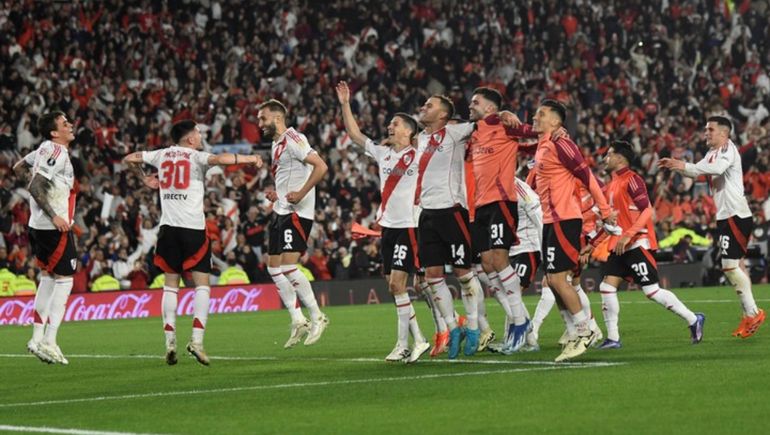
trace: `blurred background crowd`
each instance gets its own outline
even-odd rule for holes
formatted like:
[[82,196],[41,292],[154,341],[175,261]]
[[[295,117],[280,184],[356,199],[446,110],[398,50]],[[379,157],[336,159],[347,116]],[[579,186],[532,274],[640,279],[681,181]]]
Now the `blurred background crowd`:
[[[705,178],[691,180],[657,169],[657,160],[668,155],[697,162],[707,151],[701,134],[707,114],[727,113],[736,123],[733,141],[741,148],[746,191],[757,226],[753,239],[758,265],[766,263],[770,181],[770,2],[741,0],[594,1],[398,0],[371,3],[349,0],[309,1],[126,0],[49,2],[3,0],[0,10],[1,101],[0,106],[0,267],[34,281],[39,272],[30,258],[26,178],[14,176],[11,166],[42,141],[35,122],[40,114],[53,109],[63,109],[76,125],[76,139],[70,148],[80,187],[76,217],[80,258],[74,292],[100,287],[98,280],[125,288],[147,288],[159,273],[151,261],[160,212],[158,196],[119,163],[125,153],[168,146],[170,125],[180,119],[194,119],[203,129],[207,150],[236,149],[267,154],[270,144],[257,127],[257,104],[276,97],[289,106],[291,122],[329,163],[330,171],[318,188],[316,222],[303,264],[316,279],[341,279],[380,275],[379,240],[352,238],[351,222],[371,225],[380,198],[376,166],[345,136],[333,87],[342,78],[351,84],[353,106],[364,131],[373,138],[383,137],[389,116],[398,111],[414,113],[430,94],[445,94],[454,100],[459,116],[465,118],[471,91],[478,86],[493,86],[505,96],[506,107],[528,121],[542,98],[557,98],[569,106],[568,130],[599,177],[607,177],[600,159],[610,140],[625,139],[634,144],[640,157],[636,167],[646,180],[656,211],[656,231],[669,261],[708,262],[716,213]],[[273,188],[267,171],[232,167],[207,173],[206,217],[218,273],[223,282],[232,282],[229,272],[243,270],[239,279],[267,283],[265,230],[271,208],[263,193]],[[527,156],[518,165],[526,171]]]

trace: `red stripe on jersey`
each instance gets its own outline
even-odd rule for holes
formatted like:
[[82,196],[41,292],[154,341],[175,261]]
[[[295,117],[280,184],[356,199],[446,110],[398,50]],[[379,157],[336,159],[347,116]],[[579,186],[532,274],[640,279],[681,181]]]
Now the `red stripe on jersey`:
[[455,219],[465,239],[469,246],[471,245],[471,239],[468,227],[464,221],[460,212],[455,210],[454,215]]
[[273,155],[271,167],[271,172],[274,178],[278,169],[278,161],[287,147],[287,140],[284,136],[284,138],[276,147]]
[[655,269],[657,269],[657,265],[656,261],[652,255],[648,250],[643,247],[639,247],[644,255],[650,263]]
[[380,207],[381,211],[380,219],[384,216],[385,210],[395,188],[406,172],[409,165],[413,162],[416,152],[413,148],[402,156],[389,175],[383,186],[381,195],[382,199]]
[[292,223],[293,225],[304,241],[307,241],[307,236],[301,224],[299,216],[295,213],[292,213]]
[[183,261],[183,270],[189,270],[200,262],[207,252],[209,247],[209,240],[207,236],[204,243],[201,246],[197,252],[190,257]]
[[734,220],[733,217],[729,217],[728,222],[730,229],[735,239],[744,253],[744,255],[747,251],[747,240],[745,236],[741,233]]
[[553,222],[553,228],[557,237],[558,242],[565,253],[570,259],[574,263],[578,263],[579,254],[576,248],[568,241],[561,228],[560,222]]
[[443,141],[446,134],[446,129],[445,127],[431,134],[427,148],[423,153],[418,164],[418,176],[415,194],[414,203],[418,204],[420,199],[422,183],[423,178],[428,165],[433,156],[434,156],[440,145]]

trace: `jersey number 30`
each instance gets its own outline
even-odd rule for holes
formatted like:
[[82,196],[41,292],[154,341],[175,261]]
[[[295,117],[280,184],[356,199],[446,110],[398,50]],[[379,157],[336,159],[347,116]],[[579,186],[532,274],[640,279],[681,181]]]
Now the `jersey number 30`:
[[166,189],[170,188],[173,184],[174,189],[182,190],[189,188],[190,178],[190,162],[187,160],[172,161],[168,160],[162,163],[160,167],[160,178],[159,183],[161,188]]

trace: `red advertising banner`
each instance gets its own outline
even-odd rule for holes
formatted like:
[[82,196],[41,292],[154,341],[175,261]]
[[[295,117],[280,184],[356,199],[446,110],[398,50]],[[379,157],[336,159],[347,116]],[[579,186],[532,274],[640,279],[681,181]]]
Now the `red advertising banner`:
[[[64,321],[75,321],[129,318],[160,317],[162,290],[119,291],[96,293],[74,294],[69,297]],[[238,285],[211,288],[210,308],[209,312],[213,314],[219,313],[273,310],[283,307],[274,284],[242,284]],[[12,298],[0,298],[0,325],[28,324],[33,322],[34,296]],[[194,288],[179,290],[178,315],[192,315],[193,309]]]

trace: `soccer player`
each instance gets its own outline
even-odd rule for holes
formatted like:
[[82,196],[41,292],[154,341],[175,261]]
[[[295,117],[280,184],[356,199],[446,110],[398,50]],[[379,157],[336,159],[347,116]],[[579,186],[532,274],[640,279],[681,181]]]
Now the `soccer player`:
[[76,201],[76,182],[73,168],[69,156],[69,144],[74,140],[73,125],[62,111],[52,111],[41,116],[38,122],[38,130],[45,139],[35,152],[30,153],[13,167],[19,172],[26,166],[31,167],[32,176],[28,189],[30,193],[30,208],[29,231],[32,250],[42,271],[34,302],[34,318],[32,339],[27,343],[27,349],[42,361],[67,365],[68,361],[57,344],[57,334],[64,317],[67,301],[72,288],[77,258],[74,238],[71,231]]
[[[379,169],[381,196],[381,203],[377,212],[377,221],[383,228],[381,246],[384,273],[395,302],[398,320],[397,335],[397,344],[385,360],[390,362],[403,361],[409,363],[414,362],[430,348],[416,321],[416,314],[407,291],[407,282],[410,274],[415,273],[417,268],[417,237],[414,219],[414,195],[417,178],[417,167],[416,150],[412,145],[412,140],[418,132],[417,122],[406,113],[395,113],[388,126],[388,136],[380,145],[362,133],[354,117],[350,104],[350,91],[346,82],[342,81],[336,87],[337,96],[341,106],[344,126],[353,143],[363,148],[368,156],[377,161]],[[412,349],[408,348],[408,339],[411,331],[414,341]]]
[[482,266],[493,288],[504,289],[510,306],[511,316],[510,331],[505,331],[513,351],[520,349],[525,343],[525,337],[529,324],[529,315],[522,301],[520,283],[508,257],[510,247],[515,243],[518,216],[516,174],[518,142],[512,129],[503,125],[499,113],[502,103],[502,95],[494,89],[481,87],[474,90],[469,109],[471,119],[477,123],[468,144],[469,157],[472,163],[476,194],[468,198],[469,206],[475,209],[475,223],[484,236],[473,246],[474,250],[481,253]]
[[575,192],[575,180],[579,180],[586,186],[596,202],[604,221],[614,224],[615,218],[595,178],[586,164],[579,149],[570,139],[562,138],[553,143],[550,135],[561,127],[566,117],[566,108],[556,100],[545,99],[534,115],[533,129],[539,134],[536,158],[535,188],[540,197],[543,210],[543,243],[544,263],[548,287],[555,291],[554,295],[571,314],[578,336],[565,345],[562,353],[556,358],[556,362],[572,359],[584,353],[595,337],[595,332],[589,328],[589,318],[584,312],[578,295],[566,277],[578,267],[582,218],[581,203]]
[[[310,283],[297,266],[301,255],[307,248],[307,239],[313,224],[315,204],[315,186],[322,180],[328,169],[324,161],[310,145],[303,134],[286,126],[287,109],[281,102],[271,99],[259,105],[258,122],[265,135],[273,140],[271,151],[271,172],[275,181],[275,191],[268,192],[268,199],[274,203],[269,229],[268,271],[277,287],[280,296],[290,315],[292,322],[291,335],[283,347],[291,348],[305,338],[304,345],[312,345],[318,341],[329,323],[329,319],[319,308]],[[296,305],[298,296],[309,312],[311,320],[307,319]]]
[[210,361],[202,343],[209,311],[210,291],[209,275],[211,271],[211,247],[206,235],[203,202],[205,191],[205,173],[208,167],[214,165],[251,164],[261,168],[262,160],[258,155],[240,155],[227,153],[215,155],[202,151],[202,135],[195,122],[191,120],[182,120],[173,125],[171,131],[172,146],[151,151],[134,152],[126,156],[123,161],[133,170],[146,163],[158,169],[157,179],[148,184],[160,189],[161,214],[160,225],[153,263],[164,272],[162,308],[166,350],[165,358],[168,365],[177,364],[176,329],[176,317],[180,276],[190,270],[195,288],[192,337],[186,349],[200,364],[209,365]]
[[635,161],[635,154],[630,144],[623,141],[615,141],[609,147],[606,157],[606,164],[612,178],[605,190],[611,207],[619,211],[617,223],[623,232],[620,236],[611,236],[609,244],[610,256],[602,266],[603,279],[600,285],[607,334],[607,338],[598,348],[603,349],[616,349],[621,347],[618,325],[619,305],[617,298],[617,289],[625,277],[630,276],[639,285],[646,296],[684,319],[690,328],[692,344],[697,344],[702,340],[705,317],[702,313],[693,313],[669,290],[660,288],[656,262],[650,252],[657,248],[652,221],[653,210],[650,204],[644,180],[630,168],[631,162]]
[[[429,98],[420,109],[420,120],[425,128],[418,136],[418,176],[415,199],[422,208],[418,224],[419,240],[418,247],[420,263],[425,269],[431,295],[449,330],[448,358],[455,359],[459,354],[463,331],[467,335],[463,350],[466,355],[473,355],[477,351],[480,336],[476,295],[482,291],[480,283],[471,268],[471,237],[469,229],[468,206],[463,169],[466,144],[474,128],[474,123],[448,123],[454,114],[454,104],[445,96],[434,95]],[[462,330],[455,315],[452,296],[445,280],[444,264],[451,265],[460,282],[462,298],[467,317],[467,327]]]
[[764,322],[766,315],[764,310],[758,308],[753,296],[750,279],[745,270],[743,259],[746,255],[747,245],[753,226],[752,215],[744,195],[743,174],[740,155],[736,146],[730,138],[732,130],[732,122],[724,116],[710,116],[705,127],[705,140],[710,149],[702,160],[694,164],[671,158],[660,159],[659,166],[672,170],[689,177],[707,175],[717,208],[717,228],[719,233],[718,246],[723,272],[734,287],[742,305],[743,317],[733,336],[747,338],[753,335]]

